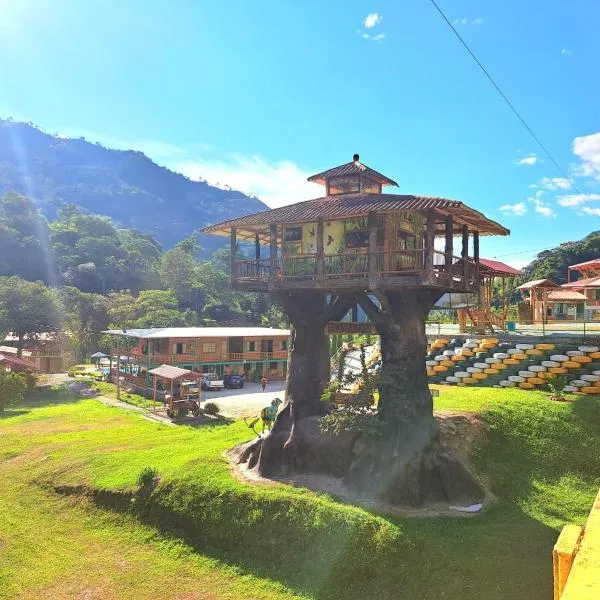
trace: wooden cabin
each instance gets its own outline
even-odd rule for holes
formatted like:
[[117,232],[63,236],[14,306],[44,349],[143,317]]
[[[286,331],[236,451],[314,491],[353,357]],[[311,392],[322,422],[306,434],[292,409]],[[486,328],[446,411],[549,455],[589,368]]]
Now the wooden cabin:
[[[586,298],[586,318],[593,320],[600,320],[600,259],[594,259],[568,267],[568,282],[560,287],[583,294]],[[574,279],[575,275],[579,273],[579,279]]]
[[[233,288],[252,291],[319,290],[330,293],[380,288],[428,287],[457,292],[476,292],[479,288],[479,240],[481,235],[507,235],[509,230],[461,202],[442,198],[384,193],[383,188],[397,186],[396,182],[360,162],[358,155],[354,155],[352,161],[312,176],[307,179],[323,186],[324,196],[205,227],[204,232],[229,237],[231,250],[231,278]],[[435,238],[445,239],[443,251],[436,250]],[[243,242],[249,243],[253,251],[251,257],[243,250]],[[455,250],[454,237],[459,236],[460,246]]]
[[566,289],[547,279],[529,281],[518,287],[521,292],[528,313],[525,318],[521,317],[521,321],[539,323],[548,321],[583,320],[585,315],[586,296],[576,290]]

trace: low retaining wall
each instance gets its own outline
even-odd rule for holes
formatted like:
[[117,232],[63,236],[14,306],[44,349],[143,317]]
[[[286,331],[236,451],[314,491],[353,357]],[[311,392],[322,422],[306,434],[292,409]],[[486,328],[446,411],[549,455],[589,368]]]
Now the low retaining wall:
[[554,600],[600,600],[600,490],[584,528],[573,525],[566,525],[561,532],[553,551],[554,591]]

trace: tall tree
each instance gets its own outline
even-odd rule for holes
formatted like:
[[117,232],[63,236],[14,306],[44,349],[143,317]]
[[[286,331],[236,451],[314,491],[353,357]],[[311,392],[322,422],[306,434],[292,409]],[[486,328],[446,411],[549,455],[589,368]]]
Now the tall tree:
[[29,282],[17,277],[0,277],[0,306],[4,307],[0,317],[0,331],[8,331],[13,333],[17,338],[18,357],[22,355],[22,351],[28,343],[33,341],[42,334],[58,330],[61,326],[62,317],[59,302],[55,292],[39,282]]

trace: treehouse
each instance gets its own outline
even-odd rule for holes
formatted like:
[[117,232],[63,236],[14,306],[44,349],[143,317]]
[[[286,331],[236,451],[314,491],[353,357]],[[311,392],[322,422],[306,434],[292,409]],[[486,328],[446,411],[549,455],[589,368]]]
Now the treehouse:
[[[208,226],[203,232],[230,237],[231,248],[231,281],[235,289],[253,291],[321,290],[329,293],[342,293],[375,288],[396,289],[423,287],[460,292],[476,292],[479,286],[479,238],[483,235],[508,235],[508,230],[461,202],[441,198],[383,193],[383,187],[398,186],[394,181],[361,163],[357,154],[351,162],[311,176],[308,180],[324,186],[325,196]],[[254,247],[253,256],[241,255],[239,242],[250,242]],[[442,238],[443,251],[436,249],[436,238]],[[454,241],[458,235],[460,248],[455,252]],[[268,257],[262,256],[264,246],[268,247]]]

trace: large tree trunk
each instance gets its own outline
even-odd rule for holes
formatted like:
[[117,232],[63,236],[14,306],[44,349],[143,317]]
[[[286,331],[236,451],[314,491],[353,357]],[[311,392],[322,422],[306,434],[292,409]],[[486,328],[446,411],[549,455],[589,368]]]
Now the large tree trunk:
[[364,295],[361,299],[361,304],[376,326],[381,337],[382,369],[378,415],[382,435],[371,443],[362,444],[350,469],[348,481],[356,493],[399,504],[419,505],[425,502],[446,501],[476,501],[483,498],[483,490],[459,462],[441,452],[438,441],[438,434],[433,415],[433,405],[425,367],[427,343],[425,332],[425,318],[439,296],[439,292],[422,289],[376,294],[382,307],[378,308]]
[[[339,463],[339,456],[332,459],[332,452],[318,452],[319,443],[332,447],[332,440],[321,439],[318,423],[324,406],[320,399],[324,388],[330,377],[329,342],[324,327],[330,319],[341,317],[350,308],[351,300],[341,297],[336,298],[327,303],[324,293],[314,293],[280,294],[279,299],[292,324],[292,338],[286,392],[286,402],[269,435],[253,444],[247,455],[250,467],[255,467],[262,476],[288,473],[297,469],[327,471],[331,465],[330,458]],[[341,467],[333,467],[338,472]]]

